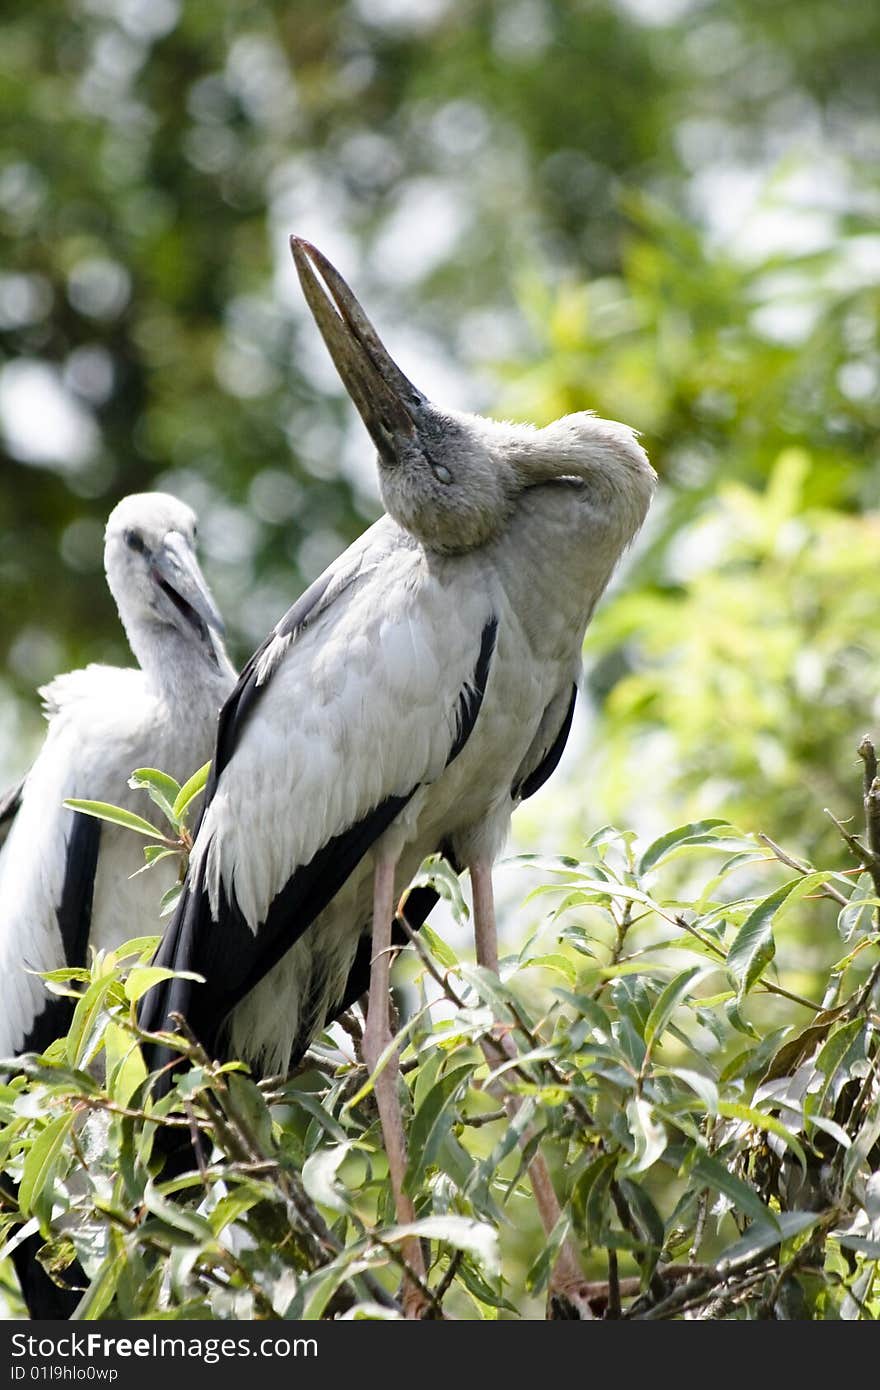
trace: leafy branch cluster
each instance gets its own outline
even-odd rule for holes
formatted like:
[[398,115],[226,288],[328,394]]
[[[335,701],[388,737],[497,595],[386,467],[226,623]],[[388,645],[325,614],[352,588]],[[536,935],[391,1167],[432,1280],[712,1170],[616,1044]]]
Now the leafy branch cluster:
[[[764,836],[749,836],[719,818],[690,822],[641,847],[634,834],[606,826],[591,837],[578,858],[518,860],[523,871],[542,878],[531,899],[550,907],[539,927],[496,976],[467,962],[429,925],[411,939],[417,994],[398,1033],[415,1226],[396,1226],[357,1010],[315,1044],[295,1075],[255,1081],[240,1062],[217,1063],[187,1036],[171,1092],[156,1102],[141,1053],[134,1006],[165,973],[148,964],[155,942],[145,939],[94,957],[89,969],[52,972],[47,987],[77,998],[70,1031],[44,1054],[0,1064],[10,1075],[0,1088],[0,1169],[18,1194],[0,1198],[1,1253],[39,1229],[45,1266],[62,1282],[79,1268],[86,1276],[78,1317],[264,1318],[397,1317],[405,1237],[419,1234],[428,1254],[424,1296],[433,1315],[478,1318],[541,1316],[555,1256],[570,1236],[582,1254],[596,1317],[870,1319],[880,1314],[880,1090],[876,1000],[880,910],[877,759],[864,741],[866,834],[837,823],[855,869],[813,869]],[[820,997],[810,998],[777,977],[776,940],[806,911],[817,911],[840,944]],[[549,1160],[563,1214],[548,1240],[536,1226],[526,1168],[539,1144]],[[169,816],[181,850],[182,789],[140,772],[140,781]],[[423,868],[463,925],[469,914],[458,880],[438,861]],[[516,1044],[513,1056],[494,1046],[503,1035]]]

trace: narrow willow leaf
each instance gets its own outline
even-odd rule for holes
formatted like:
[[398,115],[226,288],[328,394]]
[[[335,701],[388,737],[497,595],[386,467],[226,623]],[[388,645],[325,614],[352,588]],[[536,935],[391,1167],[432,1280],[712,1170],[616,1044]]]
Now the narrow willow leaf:
[[249,1185],[240,1187],[220,1199],[209,1215],[209,1222],[216,1237],[228,1226],[236,1221],[254,1206],[265,1200],[265,1192]]
[[691,1069],[671,1068],[668,1074],[684,1082],[696,1095],[703,1103],[708,1114],[717,1114],[719,1101],[718,1087],[714,1079],[701,1072],[697,1072]]
[[163,894],[159,906],[159,917],[163,918],[171,915],[175,908],[183,890],[183,886],[182,882],[177,882]]
[[523,961],[518,969],[522,970],[534,968],[546,970],[563,976],[573,986],[577,981],[577,970],[571,960],[559,953],[548,953],[531,957]]
[[146,845],[144,849],[144,857],[146,862],[128,877],[132,879],[146,872],[156,864],[170,856],[175,857],[181,852],[176,848],[167,847],[158,845]]
[[822,1109],[831,1090],[837,1073],[865,1026],[864,1020],[858,1017],[840,1025],[831,1032],[816,1058],[816,1068],[825,1078],[817,1103],[817,1110]]
[[820,1220],[821,1212],[791,1211],[774,1216],[772,1224],[757,1219],[741,1237],[724,1251],[717,1263],[718,1273],[726,1273],[748,1264],[769,1249],[808,1230]]
[[775,954],[775,944],[772,933],[772,926],[777,910],[796,886],[797,880],[791,880],[761,901],[749,915],[731,945],[727,958],[727,966],[739,986],[740,998],[749,992]]
[[838,914],[838,930],[843,941],[849,942],[855,933],[862,930],[870,930],[873,917],[873,909],[876,904],[873,882],[869,874],[863,872],[858,879],[848,903]]
[[609,1192],[618,1156],[611,1154],[603,1154],[593,1161],[578,1178],[573,1187],[571,1198],[571,1207],[573,1219],[578,1227],[592,1244],[600,1244],[609,1214]]
[[455,953],[439,935],[426,922],[419,931],[420,939],[424,942],[429,952],[444,969],[457,969],[458,959]]
[[179,825],[194,798],[204,789],[210,774],[211,764],[210,760],[201,767],[180,787],[172,807],[172,818],[175,825]]
[[827,881],[829,874],[818,872],[788,881],[758,903],[749,914],[731,945],[727,958],[727,967],[738,983],[740,999],[751,990],[776,953],[773,935],[773,923],[783,905],[798,900]]
[[150,1178],[145,1185],[143,1197],[144,1205],[164,1226],[193,1240],[198,1244],[213,1241],[213,1233],[209,1220],[192,1210],[178,1205],[164,1196]]
[[875,1102],[869,1111],[864,1123],[854,1138],[852,1144],[845,1157],[843,1171],[844,1188],[847,1188],[863,1166],[868,1168],[868,1160],[880,1136],[880,1102]]
[[472,1065],[468,1063],[442,1076],[428,1092],[415,1114],[407,1140],[409,1159],[404,1185],[405,1191],[413,1193],[426,1170],[434,1163],[445,1136],[451,1127],[453,1110],[458,1096],[472,1073]]
[[703,967],[693,966],[673,978],[665,987],[653,1005],[644,1027],[644,1040],[649,1049],[655,1038],[660,1036],[668,1024],[675,1009],[680,1005],[687,994],[692,983],[706,972]]
[[645,1188],[630,1178],[621,1177],[619,1183],[621,1193],[644,1239],[646,1245],[651,1252],[655,1263],[664,1244],[665,1234],[664,1222],[653,1201]]
[[703,1153],[698,1155],[690,1171],[691,1178],[696,1177],[710,1188],[724,1195],[743,1213],[751,1216],[753,1220],[774,1227],[778,1232],[779,1228],[776,1214],[762,1202],[752,1187],[729,1171],[720,1161],[707,1154]]
[[[690,845],[697,845],[725,850],[742,849],[746,843],[745,838],[723,819],[705,819],[678,827],[664,834],[650,844],[642,854],[639,864],[639,875],[647,873],[675,851]],[[720,833],[723,829],[727,834]]]
[[590,996],[562,988],[554,988],[553,993],[573,1006],[577,1013],[590,1024],[591,1030],[603,1032],[607,1037],[611,1037],[611,1020],[600,1004]]
[[51,1181],[57,1161],[73,1124],[74,1114],[70,1110],[48,1123],[33,1142],[26,1156],[18,1195],[19,1205],[24,1214],[29,1215],[40,1205],[39,1199]]
[[742,1104],[724,1101],[720,1101],[717,1108],[719,1114],[727,1118],[739,1120],[761,1130],[772,1134],[781,1139],[797,1158],[803,1171],[806,1172],[807,1162],[805,1153],[796,1136],[783,1125],[780,1121],[764,1112]]
[[119,1280],[126,1266],[127,1254],[124,1247],[117,1250],[105,1260],[71,1316],[73,1320],[98,1320],[112,1301],[115,1295]]
[[109,1020],[108,1007],[108,997],[112,992],[118,997],[121,992],[118,982],[111,976],[106,976],[92,982],[77,1004],[65,1044],[67,1059],[72,1067],[80,1068],[89,1064],[99,1047],[103,1028]]
[[204,983],[204,977],[194,972],[178,971],[163,967],[153,966],[142,966],[133,968],[124,983],[125,997],[131,1002],[137,1002],[146,992],[157,984],[171,978],[182,978]]
[[65,799],[63,803],[65,807],[121,826],[137,833],[163,841],[167,839],[165,832],[159,829],[143,818],[120,807],[97,801],[74,799]]

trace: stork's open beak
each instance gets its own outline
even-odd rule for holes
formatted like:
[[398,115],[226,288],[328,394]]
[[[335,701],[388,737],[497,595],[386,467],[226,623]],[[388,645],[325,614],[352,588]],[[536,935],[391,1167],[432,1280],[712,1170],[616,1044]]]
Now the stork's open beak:
[[[432,411],[427,399],[407,378],[389,355],[351,290],[331,263],[311,243],[291,235],[290,245],[304,294],[342,381],[359,412],[383,460],[391,465],[399,462],[406,445],[418,444]],[[322,287],[314,269],[325,283]]]
[[181,616],[204,637],[208,636],[206,629],[212,629],[222,636],[225,630],[223,621],[209,590],[190,543],[182,534],[172,531],[167,534],[161,546],[151,558],[156,582]]

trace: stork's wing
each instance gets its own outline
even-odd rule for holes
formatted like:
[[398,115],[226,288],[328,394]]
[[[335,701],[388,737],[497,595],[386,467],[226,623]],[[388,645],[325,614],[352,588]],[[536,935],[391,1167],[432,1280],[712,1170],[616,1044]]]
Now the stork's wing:
[[[571,728],[577,695],[577,685],[573,684],[570,692],[562,691],[547,707],[535,738],[517,774],[512,793],[514,801],[526,799],[539,790],[554,772],[563,754]],[[362,936],[348,979],[344,995],[335,1016],[339,1016],[354,1004],[367,990],[369,983],[371,949],[369,936]],[[419,884],[408,891],[401,900],[401,907],[407,926],[413,931],[419,931],[439,900],[440,894],[431,885]],[[400,922],[395,918],[392,940],[394,945],[405,946],[409,937]],[[464,867],[450,860],[455,873],[461,873]],[[560,710],[564,712],[559,724]]]
[[511,793],[514,801],[524,800],[535,794],[546,782],[559,764],[571,730],[577,695],[577,684],[572,684],[571,688],[560,691],[550,703],[544,713],[536,735],[514,779]]
[[189,882],[156,959],[158,965],[201,973],[207,984],[170,980],[146,995],[140,1021],[149,1030],[172,1026],[169,1015],[180,1012],[211,1051],[231,1010],[298,940],[421,786],[435,779],[463,748],[475,724],[488,681],[497,627],[485,589],[478,585],[452,602],[436,578],[425,573],[419,551],[388,539],[387,527],[369,547],[359,547],[352,563],[337,566],[305,593],[249,664],[219,720],[216,775],[196,843]]
[[0,1020],[0,1051],[41,1051],[66,1030],[73,1010],[70,1001],[48,995],[41,981],[32,972],[85,964],[101,829],[98,820],[63,809],[62,798],[77,789],[65,784],[64,760],[52,758],[53,747],[45,748],[27,778],[0,801]]

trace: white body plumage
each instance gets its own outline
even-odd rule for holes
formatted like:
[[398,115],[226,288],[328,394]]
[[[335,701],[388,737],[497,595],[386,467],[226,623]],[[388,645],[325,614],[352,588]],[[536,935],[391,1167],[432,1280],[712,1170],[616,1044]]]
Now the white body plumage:
[[[0,1056],[11,1056],[33,1041],[34,1027],[50,1000],[42,981],[31,972],[63,968],[71,951],[61,926],[65,893],[85,866],[70,861],[82,852],[73,839],[74,826],[83,819],[61,805],[65,798],[103,800],[145,813],[144,794],[128,788],[128,778],[135,767],[155,766],[183,780],[210,758],[218,710],[236,678],[218,636],[219,618],[196,564],[193,547],[195,517],[183,503],[160,493],[125,498],[108,521],[105,557],[108,579],[139,668],[123,669],[94,665],[58,677],[41,691],[50,730],[22,786],[0,854]],[[90,884],[76,883],[76,897],[90,900],[89,942],[96,948],[111,948],[132,937],[161,931],[158,903],[177,873],[170,860],[136,877],[131,877],[144,864],[142,838],[118,827],[93,821],[85,833],[100,835],[97,862]]]

